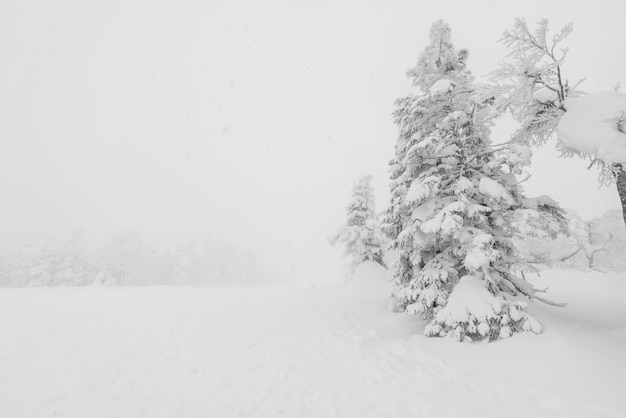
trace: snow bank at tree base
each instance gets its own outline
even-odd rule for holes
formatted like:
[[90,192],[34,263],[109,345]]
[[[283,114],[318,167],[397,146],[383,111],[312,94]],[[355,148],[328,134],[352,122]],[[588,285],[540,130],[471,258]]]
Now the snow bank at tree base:
[[495,343],[460,344],[448,338],[427,338],[420,335],[425,325],[414,317],[388,311],[388,272],[372,264],[358,268],[355,279],[346,284],[310,289],[291,287],[225,289],[207,288],[72,288],[0,289],[0,416],[14,418],[31,417],[277,417],[482,417],[625,417],[626,403],[623,394],[623,377],[626,373],[626,276],[563,271],[547,272],[535,284],[550,287],[550,297],[571,303],[568,309],[529,304],[529,310],[546,325],[542,336],[526,333]]
[[451,336],[458,341],[470,342],[483,339],[494,340],[508,338],[516,331],[531,331],[537,334],[543,331],[540,323],[524,312],[528,304],[522,301],[516,301],[506,300],[502,297],[491,294],[486,287],[484,280],[470,275],[462,277],[453,290],[447,303],[436,315],[433,321],[425,329],[425,336]]
[[576,98],[567,100],[565,104],[567,110],[560,121],[557,130],[559,138],[566,146],[576,151],[594,155],[606,163],[613,163],[626,162],[626,135],[618,130],[618,118],[626,112],[626,95],[615,92],[599,92]]

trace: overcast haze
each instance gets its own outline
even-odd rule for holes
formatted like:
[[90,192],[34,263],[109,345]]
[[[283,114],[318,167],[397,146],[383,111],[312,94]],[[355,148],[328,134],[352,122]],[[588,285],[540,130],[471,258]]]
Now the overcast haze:
[[[272,259],[305,264],[308,259],[326,260],[326,239],[341,223],[353,180],[364,174],[373,173],[380,210],[387,204],[387,162],[392,156],[397,133],[391,117],[394,100],[410,91],[405,74],[426,44],[431,22],[442,17],[451,24],[455,46],[470,49],[469,66],[477,77],[488,73],[502,58],[505,50],[496,42],[517,16],[533,23],[546,16],[554,29],[572,20],[575,30],[569,39],[570,55],[564,69],[571,81],[587,77],[581,88],[587,91],[612,89],[626,75],[624,1],[575,2],[571,1],[478,2],[356,1],[189,2],[89,1],[4,1],[0,7],[0,114],[0,190],[2,194],[1,239],[4,246],[54,234],[63,236],[79,228],[100,239],[120,229],[135,230],[166,245],[196,234],[221,236]],[[595,171],[585,171],[587,162],[558,160],[551,144],[537,151],[532,180],[526,186],[529,195],[549,194],[586,218],[620,206],[614,188],[599,189]],[[506,136],[506,126],[495,131]]]

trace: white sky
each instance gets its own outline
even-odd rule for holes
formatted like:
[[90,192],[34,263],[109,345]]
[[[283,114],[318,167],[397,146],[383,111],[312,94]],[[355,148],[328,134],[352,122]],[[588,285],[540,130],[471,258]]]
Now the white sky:
[[[392,156],[397,132],[390,115],[394,100],[408,92],[409,83],[405,75],[427,42],[430,23],[442,17],[451,24],[455,46],[470,48],[469,66],[478,77],[492,70],[505,52],[496,42],[517,16],[533,21],[548,16],[554,29],[573,20],[570,57],[564,69],[573,81],[586,76],[585,91],[609,90],[619,81],[625,84],[626,67],[624,14],[626,7],[624,0],[582,1],[306,1],[86,1],[11,0],[0,3],[0,241],[6,245],[39,236],[68,233],[78,228],[102,237],[121,228],[136,229],[150,238],[169,243],[191,234],[227,235],[251,249],[304,263],[328,246],[325,240],[342,222],[353,179],[368,173],[374,174],[381,209],[387,202],[387,162]],[[535,151],[537,163],[527,189],[529,195],[549,194],[587,218],[620,206],[614,189],[599,189],[595,172],[585,171],[586,162],[558,160],[550,145]]]

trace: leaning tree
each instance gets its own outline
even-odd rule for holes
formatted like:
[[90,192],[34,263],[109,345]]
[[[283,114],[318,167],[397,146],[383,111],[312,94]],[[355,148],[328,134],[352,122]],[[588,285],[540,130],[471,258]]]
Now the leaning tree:
[[586,94],[576,89],[580,82],[571,87],[562,69],[569,50],[561,45],[574,29],[570,23],[553,36],[549,36],[548,20],[542,19],[532,31],[523,19],[516,19],[512,30],[505,31],[501,41],[509,50],[509,54],[492,76],[498,84],[492,94],[497,108],[502,112],[508,111],[520,125],[511,140],[521,144],[536,146],[544,144],[555,135],[558,139],[557,147],[565,157],[576,155],[591,160],[590,168],[595,164],[599,169],[599,182],[605,185],[615,183],[621,201],[623,217],[626,224],[626,125],[626,96],[615,91]]

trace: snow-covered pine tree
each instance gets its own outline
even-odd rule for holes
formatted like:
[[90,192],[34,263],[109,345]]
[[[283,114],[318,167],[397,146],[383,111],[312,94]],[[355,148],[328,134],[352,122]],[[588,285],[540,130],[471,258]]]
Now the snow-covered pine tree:
[[346,208],[347,212],[346,224],[329,240],[333,246],[339,243],[345,244],[345,257],[350,257],[351,273],[355,271],[356,267],[367,260],[374,261],[384,266],[382,249],[384,238],[375,209],[375,201],[374,190],[371,184],[372,176],[368,175],[357,180],[353,186],[352,197]]
[[487,104],[476,91],[471,73],[466,69],[467,50],[456,50],[451,41],[450,26],[439,20],[430,29],[430,43],[420,55],[416,66],[408,72],[419,92],[398,100],[395,121],[400,130],[390,171],[391,204],[386,214],[385,227],[397,256],[394,274],[396,302],[407,311],[432,321],[424,332],[430,336],[452,335],[459,340],[494,339],[508,337],[514,332],[524,330],[539,332],[542,326],[525,312],[526,303],[514,297],[538,298],[537,292],[516,269],[524,262],[518,257],[512,238],[522,230],[536,230],[540,225],[556,231],[559,226],[545,212],[560,211],[549,203],[524,198],[516,176],[530,160],[530,150],[520,145],[494,147],[489,140],[490,111]]

